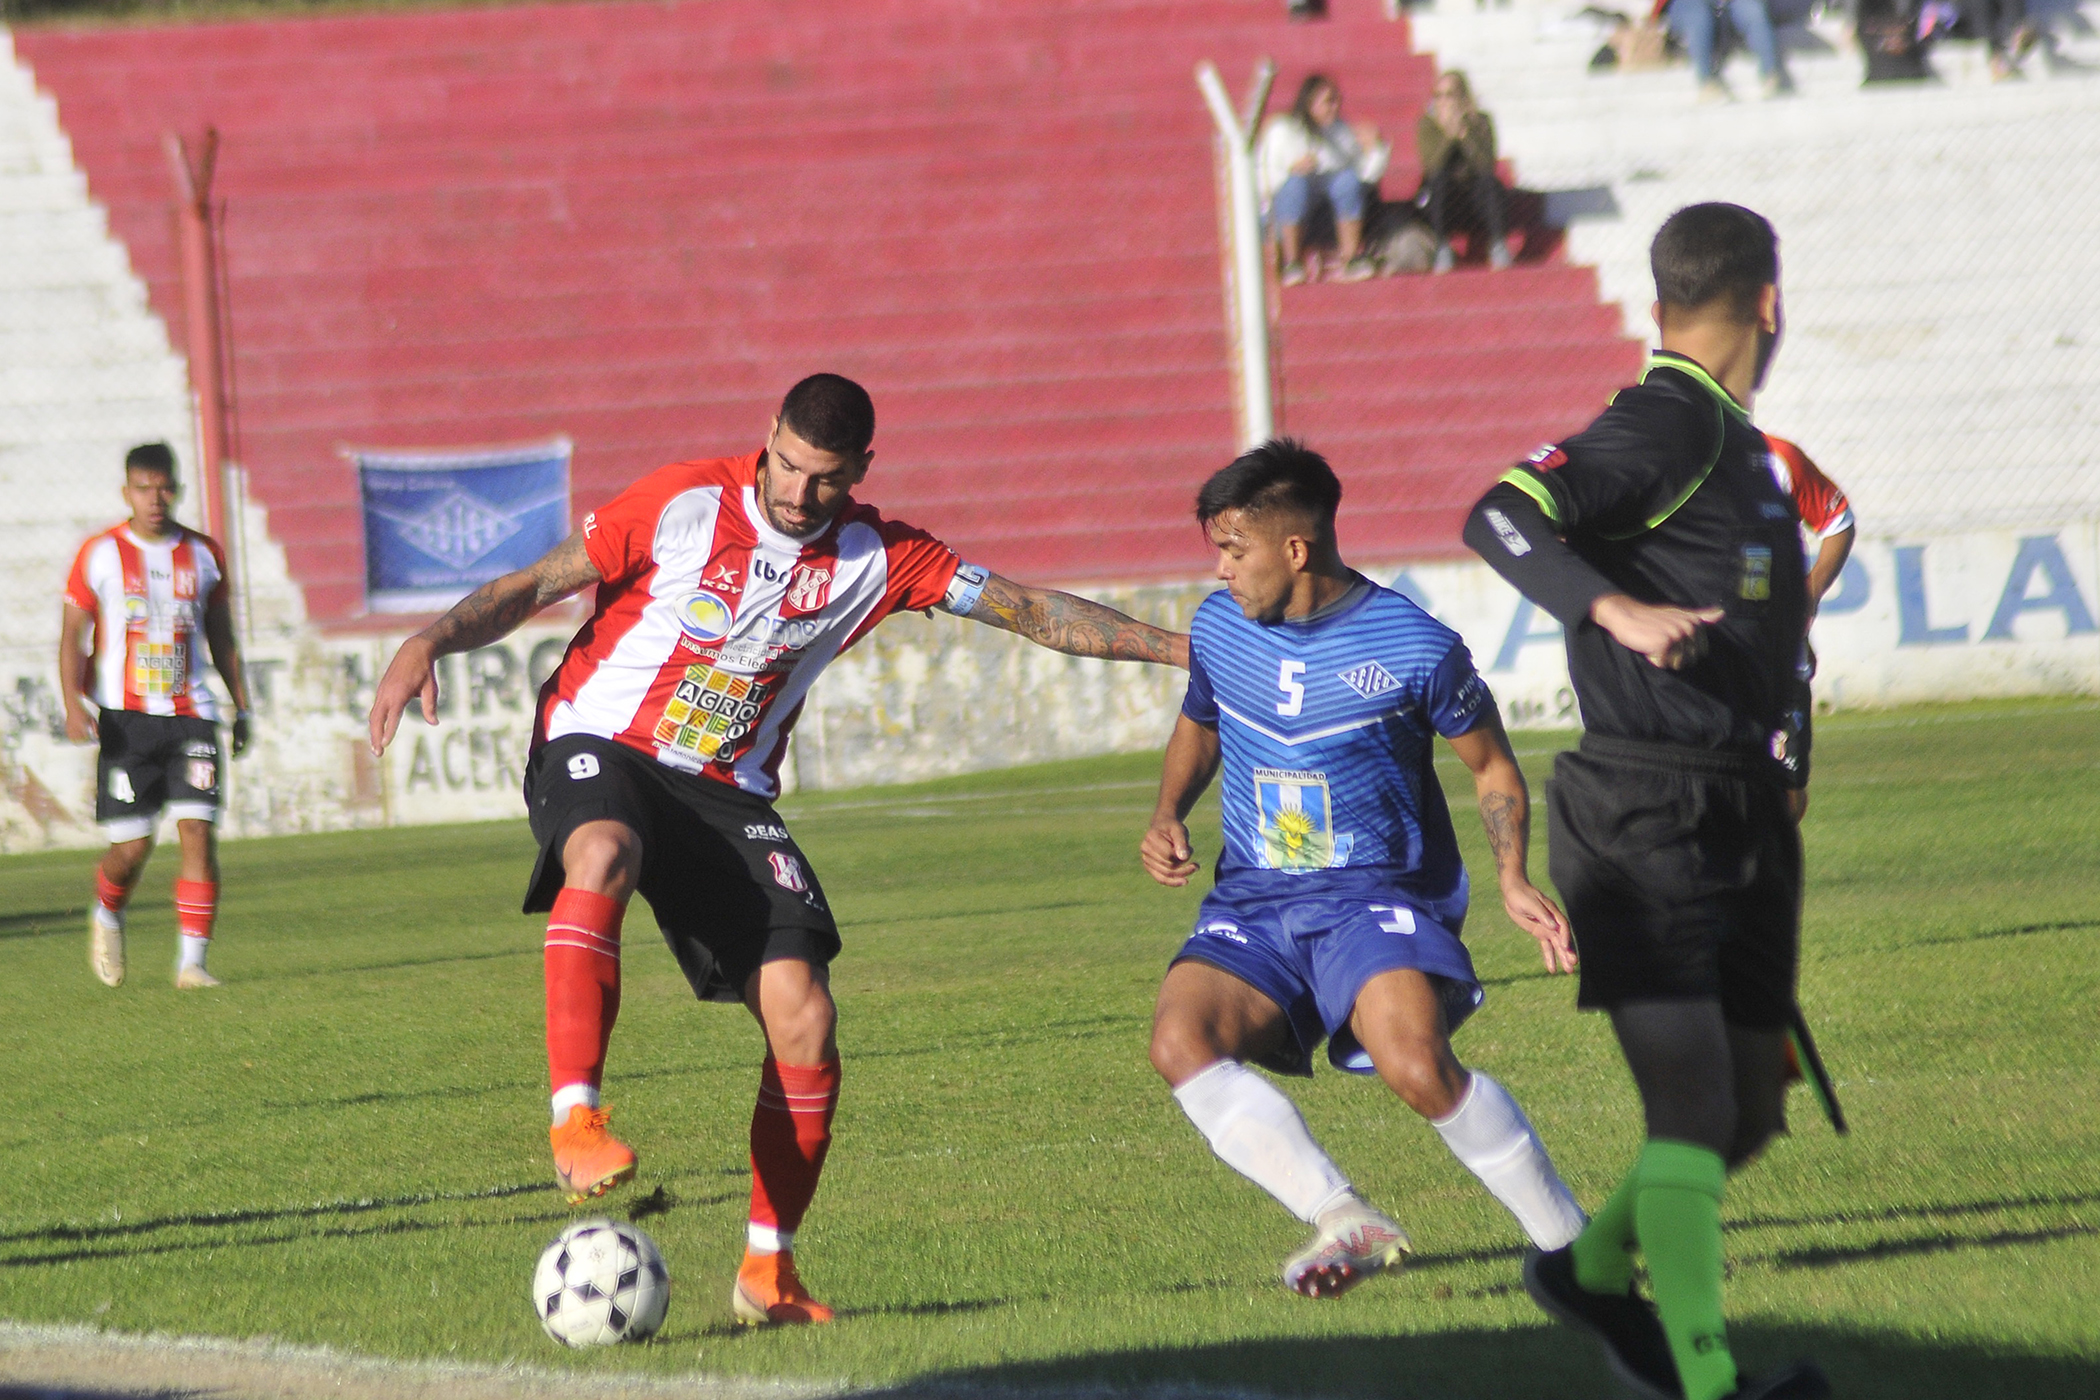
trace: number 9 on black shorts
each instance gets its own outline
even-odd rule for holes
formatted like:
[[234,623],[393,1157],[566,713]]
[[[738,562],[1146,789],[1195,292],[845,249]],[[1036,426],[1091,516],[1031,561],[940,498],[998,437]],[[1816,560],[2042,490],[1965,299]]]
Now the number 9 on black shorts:
[[541,847],[522,909],[527,913],[547,912],[565,880],[561,851],[577,827],[596,820],[616,820],[638,834],[644,851],[639,889],[698,998],[739,1002],[749,977],[764,962],[790,958],[826,966],[840,951],[841,937],[816,875],[770,803],[725,783],[670,768],[617,741],[589,735],[570,735],[546,743],[528,765],[525,793],[532,833]]

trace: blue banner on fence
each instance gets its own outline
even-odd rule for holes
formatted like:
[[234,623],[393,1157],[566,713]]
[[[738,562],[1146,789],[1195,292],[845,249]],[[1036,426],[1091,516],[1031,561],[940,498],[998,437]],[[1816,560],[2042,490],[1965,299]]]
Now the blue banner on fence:
[[565,438],[513,447],[456,451],[397,452],[350,450],[359,475],[364,521],[367,609],[373,612],[422,612],[443,610],[485,582],[532,563],[568,535],[570,440]]

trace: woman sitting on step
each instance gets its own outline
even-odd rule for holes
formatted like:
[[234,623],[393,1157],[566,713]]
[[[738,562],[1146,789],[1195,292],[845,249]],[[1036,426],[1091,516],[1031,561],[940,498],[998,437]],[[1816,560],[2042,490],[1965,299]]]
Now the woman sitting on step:
[[1358,281],[1373,275],[1375,268],[1361,253],[1365,210],[1388,163],[1390,149],[1374,126],[1353,126],[1340,119],[1341,97],[1335,81],[1317,72],[1304,79],[1291,110],[1264,122],[1256,153],[1257,176],[1262,195],[1266,228],[1278,246],[1283,285],[1292,286],[1318,277],[1318,260],[1306,256],[1309,225],[1321,215],[1333,219],[1340,281]]

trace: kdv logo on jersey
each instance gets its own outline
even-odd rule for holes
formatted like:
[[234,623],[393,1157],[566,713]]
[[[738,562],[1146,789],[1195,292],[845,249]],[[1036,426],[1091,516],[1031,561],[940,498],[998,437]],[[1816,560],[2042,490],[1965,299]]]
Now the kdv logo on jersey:
[[1305,871],[1329,868],[1336,863],[1329,785],[1323,772],[1257,768],[1253,770],[1264,862],[1269,868],[1286,871]]

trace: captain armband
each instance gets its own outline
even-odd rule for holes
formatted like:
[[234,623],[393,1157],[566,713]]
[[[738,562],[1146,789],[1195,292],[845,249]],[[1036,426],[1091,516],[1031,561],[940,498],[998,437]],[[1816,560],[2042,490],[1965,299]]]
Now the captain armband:
[[972,614],[991,575],[988,569],[968,563],[959,563],[940,606],[943,610],[959,617],[966,617]]

